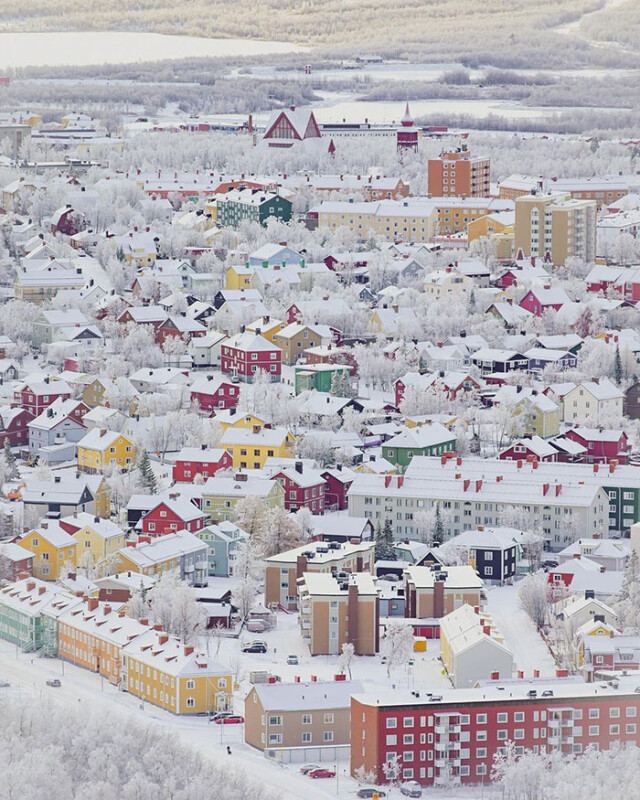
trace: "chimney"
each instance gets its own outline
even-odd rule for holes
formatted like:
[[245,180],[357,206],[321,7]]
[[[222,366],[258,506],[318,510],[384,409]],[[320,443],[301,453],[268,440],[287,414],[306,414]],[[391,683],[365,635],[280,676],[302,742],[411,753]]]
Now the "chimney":
[[46,591],[47,590],[46,586],[41,586],[39,587],[38,588],[38,595],[43,595]]
[[149,620],[146,618],[141,618],[139,621],[141,625],[146,626],[150,625],[149,624]]
[[562,489],[562,484],[556,484],[555,489],[555,494],[557,498],[560,494]]
[[533,672],[533,677],[535,678],[539,678],[540,676],[540,670],[538,669],[534,669]]
[[491,680],[499,680],[500,675],[499,671],[492,671],[491,674]]
[[98,598],[93,597],[89,597],[88,599],[87,597],[87,607],[89,611],[93,611],[97,609],[99,603]]
[[484,634],[487,636],[491,636],[491,628],[489,625],[485,625],[482,629]]
[[532,463],[532,467],[534,470],[538,469],[538,461],[536,460],[535,459]]
[[191,655],[194,651],[194,647],[192,646],[184,646],[184,656],[186,657]]
[[301,461],[296,461],[295,464],[295,471],[300,474],[304,473],[303,472],[303,462]]
[[108,616],[112,612],[112,608],[110,605],[106,604],[103,607],[103,614],[104,616]]
[[162,624],[161,623],[157,623],[152,626],[152,628],[153,630],[161,633],[163,630]]
[[29,592],[33,591],[36,587],[36,583],[33,581],[28,581],[26,585],[26,590]]
[[464,479],[463,486],[463,490],[465,493],[468,489],[470,485],[470,479]]
[[307,568],[307,560],[306,556],[298,555],[296,563],[296,577],[300,579]]
[[476,493],[478,493],[482,487],[483,482],[482,479],[479,479],[475,481],[475,489]]
[[444,599],[444,592],[445,584],[443,580],[436,580],[434,581],[433,594],[433,614],[434,618],[439,619],[445,616]]
[[593,463],[593,470],[594,474],[597,474],[599,471],[599,464],[595,463],[594,465]]
[[159,645],[163,645],[167,642],[169,637],[166,633],[162,633],[158,638],[158,643]]
[[480,531],[484,531],[484,525],[478,525],[477,530]]
[[550,486],[550,484],[549,483],[545,483],[544,485],[543,483],[543,496],[546,496],[549,490]]

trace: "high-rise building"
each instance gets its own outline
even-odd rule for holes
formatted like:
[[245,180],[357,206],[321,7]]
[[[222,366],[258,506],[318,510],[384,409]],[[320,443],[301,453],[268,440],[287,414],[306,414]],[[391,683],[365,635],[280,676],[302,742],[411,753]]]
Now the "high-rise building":
[[573,199],[568,192],[546,194],[530,194],[515,198],[515,251],[525,257],[544,257],[549,255],[554,265],[564,265],[568,257],[577,257],[589,262],[595,260],[596,248],[596,226],[597,204],[595,200],[585,200]]
[[428,195],[435,197],[457,196],[464,197],[488,197],[490,193],[490,158],[477,156],[473,157],[465,144],[454,151],[444,152],[438,158],[428,159]]

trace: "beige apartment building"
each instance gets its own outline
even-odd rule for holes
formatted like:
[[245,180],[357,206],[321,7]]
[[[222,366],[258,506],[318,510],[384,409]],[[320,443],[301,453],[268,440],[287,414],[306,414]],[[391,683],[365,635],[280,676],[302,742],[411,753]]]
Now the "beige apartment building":
[[279,605],[289,610],[295,610],[298,605],[298,594],[297,581],[306,572],[315,572],[328,574],[366,572],[373,573],[375,544],[369,541],[356,544],[345,542],[314,542],[289,550],[266,559],[265,578],[265,601],[268,606]]
[[568,192],[544,194],[529,194],[515,198],[515,247],[516,253],[522,252],[524,256],[544,257],[549,254],[554,265],[564,265],[568,257],[578,257],[588,262],[595,260],[596,250],[596,227],[597,205],[596,200],[587,200],[573,199]]
[[245,742],[259,750],[292,748],[305,749],[305,760],[317,761],[335,747],[344,747],[350,744],[350,699],[352,694],[363,690],[360,681],[312,682],[307,683],[297,682],[293,684],[269,683],[255,685],[245,698]]
[[466,604],[472,607],[480,606],[480,595],[484,584],[473,567],[468,565],[443,567],[434,564],[434,567],[422,566],[409,566],[405,568],[405,617],[423,619],[440,619]]
[[339,655],[342,651],[342,644],[353,643],[356,655],[373,655],[379,651],[379,592],[374,577],[367,573],[356,573],[344,578],[337,578],[329,574],[305,572],[298,581],[299,622],[303,639],[308,642],[311,655]]

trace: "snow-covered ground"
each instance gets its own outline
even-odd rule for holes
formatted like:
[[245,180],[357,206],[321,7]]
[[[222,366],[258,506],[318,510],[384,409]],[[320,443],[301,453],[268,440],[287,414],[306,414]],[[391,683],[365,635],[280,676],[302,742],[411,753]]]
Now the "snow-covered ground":
[[525,671],[525,677],[532,677],[534,669],[540,669],[540,676],[555,676],[556,666],[544,642],[536,630],[535,626],[520,605],[518,594],[518,583],[510,586],[487,588],[487,609],[504,637],[505,644],[514,655],[517,668]]

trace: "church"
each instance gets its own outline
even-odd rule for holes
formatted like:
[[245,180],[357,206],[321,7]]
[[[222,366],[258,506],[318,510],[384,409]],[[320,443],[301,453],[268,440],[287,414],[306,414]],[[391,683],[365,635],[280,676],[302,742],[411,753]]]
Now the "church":
[[332,155],[335,151],[335,146],[332,138],[323,137],[312,110],[305,108],[299,109],[292,105],[287,109],[274,112],[266,126],[265,132],[259,144],[263,146],[281,148],[302,147],[307,150],[319,152],[328,152]]

